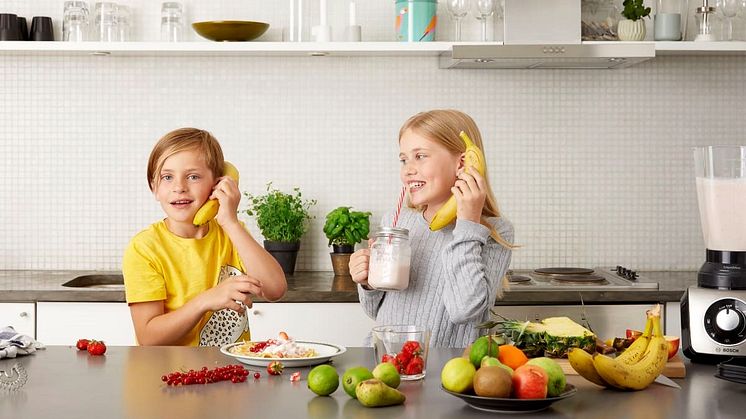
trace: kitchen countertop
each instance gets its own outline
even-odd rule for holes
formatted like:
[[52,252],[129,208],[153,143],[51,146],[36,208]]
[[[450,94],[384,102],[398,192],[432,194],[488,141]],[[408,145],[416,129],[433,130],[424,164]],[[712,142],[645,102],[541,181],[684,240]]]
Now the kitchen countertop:
[[[13,392],[0,390],[0,417],[32,419],[96,417],[115,418],[234,418],[238,417],[289,418],[482,418],[495,415],[477,411],[440,389],[440,370],[446,361],[461,351],[456,349],[434,349],[430,351],[427,377],[421,381],[403,382],[399,389],[408,396],[404,405],[382,408],[366,408],[347,396],[341,386],[329,397],[317,397],[307,389],[308,368],[286,369],[282,376],[268,376],[262,368],[262,377],[257,381],[250,377],[245,383],[222,382],[205,385],[170,387],[161,382],[160,375],[182,369],[212,368],[235,362],[214,348],[172,347],[110,347],[104,356],[93,357],[72,347],[54,346],[29,356],[0,360],[0,371],[19,362],[29,375],[25,386]],[[746,386],[714,378],[715,366],[687,363],[687,378],[675,380],[682,389],[667,387],[655,383],[644,391],[624,392],[602,389],[577,376],[568,376],[568,382],[579,388],[575,395],[552,405],[548,410],[536,413],[520,414],[521,418],[662,418],[666,419],[737,418],[743,417]],[[351,348],[332,362],[341,376],[347,368],[358,365],[373,367],[372,348]],[[301,381],[292,384],[288,378],[292,371],[301,371]]]
[[[496,301],[496,305],[573,304],[579,304],[582,296],[583,302],[588,304],[611,303],[642,303],[679,301],[687,287],[696,284],[696,271],[647,271],[641,273],[648,279],[659,283],[659,290],[643,289],[629,290],[581,291],[569,289],[537,290],[522,290],[518,285],[507,291],[503,299]],[[71,271],[38,271],[6,270],[0,272],[0,302],[70,301],[75,302],[124,302],[125,298],[123,289],[107,288],[77,288],[63,287],[62,284],[78,276],[94,274],[121,274],[117,272]],[[350,278],[334,277],[333,272],[312,272],[308,271],[288,276],[288,292],[281,302],[358,302],[357,291]]]

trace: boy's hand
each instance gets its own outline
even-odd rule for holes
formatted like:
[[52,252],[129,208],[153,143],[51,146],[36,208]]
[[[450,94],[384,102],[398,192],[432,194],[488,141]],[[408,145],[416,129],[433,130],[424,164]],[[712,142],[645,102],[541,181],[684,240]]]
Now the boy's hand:
[[484,178],[475,170],[466,171],[460,169],[455,185],[451,189],[457,204],[457,219],[463,219],[479,223],[486,198],[486,188]]
[[216,219],[219,224],[224,227],[233,222],[238,222],[237,211],[241,196],[237,183],[230,176],[223,176],[215,186],[209,199],[217,199],[220,205]]
[[370,249],[360,249],[352,254],[348,265],[353,281],[367,287],[368,285],[368,275],[370,255]]
[[251,294],[258,296],[262,296],[262,284],[258,279],[245,275],[236,275],[224,280],[214,287],[204,292],[204,302],[206,310],[216,311],[227,308],[243,313],[246,307],[252,307]]

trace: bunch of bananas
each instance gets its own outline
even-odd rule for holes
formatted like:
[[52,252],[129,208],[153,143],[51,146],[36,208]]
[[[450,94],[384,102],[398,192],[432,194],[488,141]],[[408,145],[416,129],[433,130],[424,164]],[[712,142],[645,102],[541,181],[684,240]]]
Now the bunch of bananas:
[[[217,215],[219,207],[219,203],[217,199],[210,199],[198,210],[194,217],[193,222],[194,226],[200,226],[212,220]],[[239,179],[239,172],[235,166],[227,161],[224,161],[224,176],[228,176],[238,183]]]
[[[485,170],[485,158],[482,151],[478,148],[464,131],[460,131],[460,136],[466,147],[464,159],[464,165],[465,171],[476,170],[480,175],[484,176]],[[447,202],[436,212],[431,221],[429,227],[431,231],[436,231],[448,225],[455,220],[457,208],[455,197],[451,196]]]
[[668,344],[662,333],[660,318],[660,305],[656,305],[656,307],[646,312],[647,319],[644,333],[621,354],[614,358],[599,353],[592,355],[580,348],[572,348],[568,353],[568,358],[571,365],[581,376],[598,385],[623,390],[641,390],[647,388],[664,370],[668,357]]

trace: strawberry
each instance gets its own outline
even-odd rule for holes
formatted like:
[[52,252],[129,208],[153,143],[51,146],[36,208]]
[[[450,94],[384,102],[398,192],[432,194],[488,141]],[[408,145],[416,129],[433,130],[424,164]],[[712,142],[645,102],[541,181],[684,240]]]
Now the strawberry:
[[106,346],[104,342],[102,341],[91,340],[88,344],[87,346],[87,350],[90,355],[98,356],[99,355],[103,355],[106,351]]
[[381,361],[382,363],[386,362],[396,365],[396,363],[395,356],[390,354],[384,354],[382,357]]
[[420,343],[416,341],[406,341],[402,347],[402,348],[401,352],[410,354],[410,355],[414,356],[419,355],[422,353],[422,349]]
[[407,375],[412,375],[421,374],[424,368],[424,359],[418,356],[414,356],[406,366],[404,374]]
[[284,366],[281,362],[277,361],[271,361],[267,366],[267,372],[271,375],[281,375],[284,368]]
[[79,339],[76,344],[76,348],[79,350],[87,350],[89,344],[89,340],[87,339]]
[[402,369],[408,365],[411,360],[413,356],[413,355],[406,352],[399,352],[401,353],[397,354],[395,360],[398,365],[401,365]]

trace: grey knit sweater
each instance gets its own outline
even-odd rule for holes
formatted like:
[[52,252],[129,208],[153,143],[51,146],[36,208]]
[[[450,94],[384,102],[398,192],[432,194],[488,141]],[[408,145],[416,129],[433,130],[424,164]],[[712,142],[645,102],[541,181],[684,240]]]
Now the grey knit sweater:
[[[431,232],[421,212],[403,208],[396,226],[408,229],[412,252],[409,287],[402,291],[388,291],[366,290],[358,286],[360,302],[367,315],[376,320],[377,325],[409,324],[427,327],[431,330],[430,347],[466,347],[477,337],[479,330],[473,326],[489,318],[489,308],[494,305],[496,296],[502,296],[502,279],[508,268],[511,257],[511,250],[502,246],[489,237],[489,229],[478,223],[460,220],[436,232]],[[510,222],[501,217],[488,219],[504,240],[512,242],[514,237],[513,227]],[[392,216],[385,216],[381,225],[390,225]],[[370,345],[370,335],[365,343]]]

